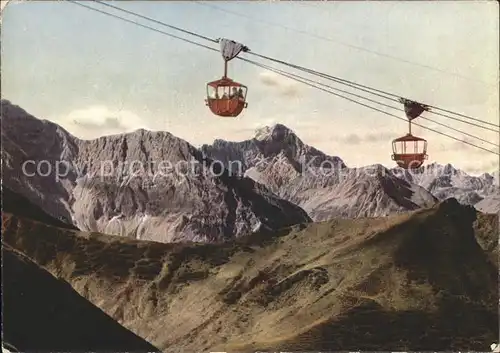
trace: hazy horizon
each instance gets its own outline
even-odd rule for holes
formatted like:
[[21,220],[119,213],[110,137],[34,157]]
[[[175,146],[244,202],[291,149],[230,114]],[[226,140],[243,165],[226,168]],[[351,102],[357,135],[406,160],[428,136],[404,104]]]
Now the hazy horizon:
[[[328,154],[339,156],[351,167],[375,164],[391,165],[391,140],[407,133],[407,123],[344,100],[237,60],[230,62],[229,76],[249,87],[247,108],[238,119],[217,118],[205,107],[206,83],[222,76],[223,62],[219,54],[89,10],[67,2],[38,1],[10,3],[4,11],[2,21],[2,97],[21,107],[38,118],[54,121],[79,138],[89,138],[132,131],[140,128],[167,131],[197,146],[219,139],[238,141],[251,138],[258,127],[280,123],[292,129],[304,142]],[[498,71],[498,5],[492,2],[307,2],[162,2],[114,1],[113,4],[213,38],[223,37],[242,42],[255,52],[290,62],[497,124],[499,120]],[[451,164],[470,173],[490,172],[498,168],[498,155],[482,151],[422,128],[414,127],[412,132],[428,140],[429,163]],[[499,134],[428,113],[429,118],[498,144]],[[416,120],[417,123],[471,142],[470,138],[425,120]],[[202,40],[141,20],[137,21],[206,45]],[[91,2],[85,4],[132,19],[127,15]],[[268,62],[262,63],[312,78],[305,74]],[[477,145],[493,150],[493,146],[474,140]],[[320,81],[342,89],[346,87],[324,81]],[[381,107],[385,111],[395,114],[394,110]]]

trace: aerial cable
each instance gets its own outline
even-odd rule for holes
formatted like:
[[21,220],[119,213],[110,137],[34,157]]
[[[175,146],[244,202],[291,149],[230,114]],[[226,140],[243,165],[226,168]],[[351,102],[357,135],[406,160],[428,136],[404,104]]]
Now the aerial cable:
[[[360,84],[346,80],[333,76],[305,68],[297,67],[303,71],[340,83],[344,84],[347,86],[355,88],[360,90],[395,102],[400,101],[396,97],[401,98],[397,95],[379,90]],[[494,129],[483,126],[461,119],[445,114],[434,111],[434,110],[438,110],[442,111],[462,117],[464,117],[470,120],[478,122],[498,128],[500,128],[499,125],[483,120],[479,119],[466,115],[454,112],[431,105],[428,105],[428,107],[435,109],[428,112],[434,114],[444,117],[457,121],[481,128],[491,131],[496,132],[500,132]],[[387,95],[393,96],[389,98]]]
[[[322,73],[309,69],[298,66],[292,64],[294,68],[304,71],[317,76],[325,78],[330,80],[359,90],[388,100],[396,102],[400,102],[400,96],[371,88],[366,86],[349,81],[326,74]],[[494,132],[498,133],[499,130],[494,129],[473,123],[468,121],[444,114],[430,110],[429,113],[435,114],[441,116],[473,126],[485,129]],[[466,115],[455,113],[456,115],[468,118],[468,119],[483,123],[489,125],[494,126],[498,129],[500,128],[499,126],[489,122],[479,119],[474,118]],[[446,110],[430,105],[428,107],[439,110],[451,113],[453,114],[453,112]],[[393,97],[386,96],[385,94],[390,94]],[[384,94],[378,93],[376,92],[383,92]]]
[[[402,109],[376,101],[366,97],[359,95],[327,85],[320,83],[316,81],[312,81],[314,82],[328,88],[335,90],[355,96],[359,98],[367,100],[396,110],[403,111]],[[487,127],[483,126],[464,120],[452,117],[448,117],[448,118],[480,128],[481,128],[497,133],[500,131]],[[448,126],[423,116],[420,117],[424,119],[428,120],[442,126]],[[491,142],[487,141],[464,132],[462,132],[466,135],[474,137],[482,141],[487,143],[492,144]],[[395,102],[401,102],[401,100],[393,98],[388,98],[384,96],[380,96]],[[461,132],[460,130],[457,130],[451,127],[448,127],[452,130],[459,132]],[[370,93],[369,91],[362,89],[360,90],[365,92]],[[438,115],[443,115],[438,113],[434,113]],[[494,144],[492,145],[499,146]]]
[[[365,104],[341,95],[332,92],[328,90],[314,85],[304,80],[294,77],[290,74],[281,71],[260,63],[258,63],[248,59],[237,57],[236,58],[260,67],[272,71],[296,81],[301,82],[307,85],[318,89],[360,105],[364,106],[368,108],[396,118],[400,120],[407,121],[407,120],[398,116],[379,109]],[[77,2],[74,0],[64,0],[86,8],[136,25],[169,36],[212,51],[219,52],[219,50],[172,34],[125,18]],[[500,153],[496,152],[457,138],[453,136],[444,133],[425,126],[413,123],[415,125],[442,135],[488,152],[500,155]]]
[[[430,113],[437,114],[435,115],[441,116],[457,121],[473,126],[480,128],[497,133],[499,133],[500,131],[500,130],[497,130],[487,127],[479,125],[475,123],[457,118],[439,113],[434,111],[430,110]],[[496,125],[492,123],[488,123],[484,121],[482,121],[482,123],[486,123],[493,126],[496,126]],[[500,126],[497,126],[499,129],[500,129]],[[429,107],[433,107],[431,106],[429,105]]]
[[[95,11],[108,16],[122,20],[129,23],[134,24],[139,26],[171,37],[177,39],[187,42],[191,44],[199,46],[219,53],[219,50],[185,38],[169,33],[147,25],[127,19],[123,17],[104,11],[103,11],[91,6],[85,5],[74,0],[63,0],[86,8],[90,10]],[[98,0],[91,0],[96,1]]]
[[[361,90],[392,101],[398,101],[401,96],[396,94],[380,90],[364,85],[351,81],[327,74],[323,73],[297,65],[289,63],[285,61],[273,58],[263,55],[251,52],[249,54],[284,65],[309,73],[321,77]],[[466,115],[443,109],[432,105],[427,105],[432,108],[443,111],[473,120],[485,124],[497,127],[498,129],[498,125]],[[457,118],[454,118],[447,115],[431,111],[431,113],[457,120]],[[497,132],[497,130],[488,129],[492,131]],[[465,122],[462,119],[458,121]],[[358,87],[364,88],[365,89],[356,88]],[[484,128],[486,127],[478,126]]]
[[[284,73],[288,75],[287,77],[291,78],[291,76],[325,87],[332,90],[337,91],[363,99],[398,111],[405,112],[403,109],[371,99],[358,94],[354,93],[344,90],[319,82],[294,74],[281,70],[270,67],[266,65],[266,69],[272,71],[276,73]],[[470,137],[477,139],[485,143],[490,144],[496,147],[500,147],[500,145],[494,143],[477,136],[471,134],[434,120],[423,116],[420,116],[421,119],[427,120],[436,124]],[[254,62],[249,61],[250,63],[254,64]]]
[[[147,16],[142,15],[138,13],[121,8],[110,4],[100,0],[92,0],[92,1],[111,8],[130,14],[134,15],[140,18],[148,20],[153,22],[182,32],[188,34],[195,36],[202,39],[216,43],[219,42],[215,39],[214,39],[183,29],[163,22]],[[67,0],[70,1],[72,0]]]
[[[249,54],[303,71],[315,75],[355,88],[355,86],[367,89],[374,92],[364,91],[366,92],[377,95],[383,98],[394,100],[402,97],[396,94],[377,89],[338,77],[323,73],[284,61],[263,55],[247,51]],[[194,32],[189,31],[143,15],[107,3],[101,0],[92,0],[92,1],[111,8],[136,16],[184,33],[215,43],[219,43],[219,39],[215,39],[204,36]],[[457,113],[434,106],[428,105],[429,107],[472,120],[498,128],[498,125],[479,119],[463,114]],[[452,117],[432,111],[430,112],[434,114],[453,119]],[[65,0],[72,2],[77,3],[72,0]],[[497,130],[488,129],[492,131],[497,132]],[[457,121],[465,122],[462,119]],[[392,99],[386,96],[392,96]],[[477,126],[483,128],[485,127],[479,126]]]
[[[287,73],[284,71],[273,68],[263,64],[251,61],[247,59],[241,58],[241,60],[245,61],[260,67],[296,81],[303,83],[311,87],[315,88],[344,99],[382,113],[396,118],[400,120],[406,121],[408,120],[396,115],[360,102],[333,92],[309,82],[307,81],[312,81],[293,74]],[[474,144],[467,141],[461,140],[455,137],[434,129],[415,123],[412,125],[418,126],[431,131],[453,139],[459,142],[461,142],[488,152],[500,155],[500,153],[495,151],[490,150],[480,146]],[[497,146],[499,146],[488,141],[484,140],[486,142]],[[473,137],[482,140],[481,138],[471,135]],[[459,130],[456,130],[462,133],[467,134]],[[315,83],[321,85],[325,84]],[[380,105],[382,103],[376,102]],[[400,108],[390,107],[393,108],[398,109]]]
[[[331,38],[290,27],[277,23],[267,21],[230,10],[225,9],[221,7],[203,2],[197,1],[193,1],[197,4],[237,16],[269,25],[282,28],[286,30],[303,34],[315,38],[335,43],[344,46],[366,52],[393,60],[417,66],[439,72],[455,76],[466,80],[479,82],[488,85],[493,85],[490,83],[486,82],[474,78],[461,75],[455,72],[448,71],[446,70],[412,61],[369,49],[359,46],[335,40]],[[304,1],[300,1],[300,5],[304,5]]]
[[[447,110],[434,106],[430,105],[428,106],[434,109],[442,111],[459,116],[467,118],[471,120],[477,121],[482,123],[500,128],[500,124],[496,124],[492,123],[479,119],[474,118],[463,114],[457,113]],[[440,113],[438,113],[434,111],[433,113],[440,116],[447,117],[453,119],[453,118],[447,115]]]

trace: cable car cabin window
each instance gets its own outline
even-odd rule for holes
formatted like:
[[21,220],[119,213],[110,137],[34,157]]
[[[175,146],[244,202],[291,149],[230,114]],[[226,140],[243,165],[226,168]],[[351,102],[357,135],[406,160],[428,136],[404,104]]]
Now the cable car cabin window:
[[219,86],[217,89],[218,94],[220,99],[229,99],[230,87],[224,86]]
[[414,153],[424,154],[426,153],[427,147],[427,142],[425,141],[417,141],[417,151]]
[[237,99],[241,101],[245,101],[247,92],[247,88],[244,86],[219,86],[216,88],[212,86],[207,86],[207,94],[208,98],[213,99]]
[[396,141],[398,142],[393,142],[393,152],[397,154],[402,154],[406,153],[407,145],[406,147],[405,142],[401,141]]
[[237,98],[240,100],[245,101],[247,92],[247,88],[245,86],[241,86],[239,87],[233,87],[233,98]]
[[427,149],[427,143],[426,141],[422,141],[418,140],[420,141],[399,141],[393,142],[393,152],[397,154],[425,154]]
[[420,140],[418,141],[411,141],[407,142],[407,153],[422,154],[424,154],[426,151],[426,141],[422,141]]
[[218,99],[219,97],[217,95],[217,89],[215,87],[211,86],[207,86],[207,97],[210,99]]
[[229,86],[227,87],[223,87],[224,91],[223,94],[229,99],[236,99],[244,101],[246,96],[246,88],[241,86],[242,87],[233,86]]

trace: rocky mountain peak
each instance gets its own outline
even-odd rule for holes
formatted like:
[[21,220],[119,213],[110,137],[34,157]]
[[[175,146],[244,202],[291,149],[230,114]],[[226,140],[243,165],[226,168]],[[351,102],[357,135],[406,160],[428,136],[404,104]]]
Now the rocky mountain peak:
[[[229,172],[186,141],[167,132],[140,129],[133,132],[106,136],[91,140],[79,140],[54,123],[40,120],[7,103],[2,109],[2,156],[4,160],[3,181],[11,190],[25,197],[54,217],[68,219],[81,230],[96,231],[164,242],[181,241],[218,241],[230,239],[262,229],[277,229],[310,220],[305,211],[289,202],[281,199],[262,185],[256,185],[255,181]],[[42,164],[50,170],[47,176],[36,172],[36,166]],[[22,171],[24,161],[30,161],[29,175]]]
[[256,130],[254,139],[261,141],[269,141],[284,142],[287,138],[292,137],[300,141],[292,130],[283,124],[278,123],[270,126],[265,126]]

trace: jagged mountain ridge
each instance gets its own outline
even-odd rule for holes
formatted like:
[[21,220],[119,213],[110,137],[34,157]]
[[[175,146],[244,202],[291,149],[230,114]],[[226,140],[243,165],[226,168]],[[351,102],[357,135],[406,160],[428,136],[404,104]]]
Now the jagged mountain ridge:
[[[200,151],[185,141],[167,132],[156,132],[141,130],[130,133],[103,137],[93,140],[80,140],[56,124],[35,118],[20,108],[7,101],[2,101],[2,136],[3,182],[13,191],[25,196],[55,218],[63,219],[86,231],[97,231],[165,242],[186,240],[197,241],[222,241],[255,231],[261,227],[275,229],[311,220],[306,213],[299,207],[276,196],[265,187],[248,178],[232,176],[211,160],[203,157]],[[48,166],[52,167],[52,173],[46,175]],[[61,176],[56,176],[57,167]]]
[[452,197],[456,198],[459,202],[469,205],[475,205],[485,198],[498,193],[499,188],[498,180],[495,176],[488,173],[484,173],[479,176],[473,176],[469,175],[463,171],[455,168],[451,164],[441,165],[436,163],[432,163],[411,171],[406,171],[400,168],[395,168],[391,170],[396,176],[410,182],[415,183],[425,188],[440,200],[443,200]]
[[394,212],[402,212],[432,205],[438,200],[424,189],[394,176],[389,170],[379,164],[362,168],[348,168],[341,158],[327,155],[320,151],[303,143],[295,133],[282,124],[275,125],[258,130],[254,138],[240,142],[227,142],[217,139],[213,145],[204,145],[200,148],[208,157],[223,161],[228,169],[230,164],[241,160],[240,172],[267,186],[277,195],[302,207],[316,221],[340,217],[369,217],[384,216]]
[[[18,107],[3,103],[2,116],[17,116],[16,124],[2,124],[2,137],[6,142],[2,150],[7,184],[14,190],[29,197],[55,217],[74,224],[85,230],[102,231],[113,234],[124,234],[147,240],[151,234],[159,235],[156,229],[163,228],[162,241],[176,241],[182,239],[205,241],[223,240],[235,235],[253,231],[263,224],[272,228],[295,223],[292,215],[283,222],[279,221],[291,208],[283,199],[304,208],[315,221],[339,217],[381,216],[428,206],[440,199],[456,195],[450,192],[465,189],[447,185],[445,176],[431,181],[419,175],[406,175],[397,170],[377,165],[360,168],[348,168],[340,157],[328,155],[303,143],[290,129],[280,124],[258,130],[254,138],[243,142],[228,142],[217,139],[213,145],[203,145],[200,150],[166,132],[152,132],[141,130],[127,134],[108,136],[90,141],[79,140],[57,125],[47,121],[35,119]],[[24,178],[19,176],[20,163],[28,159],[47,160],[53,165],[60,160],[68,162],[67,174],[57,182],[51,178]],[[158,160],[167,160],[171,163],[195,161],[196,176],[185,178],[182,172],[170,171],[167,177],[156,177],[159,168]],[[460,200],[482,200],[488,192],[488,184],[492,179],[485,175],[485,182],[476,177],[468,178],[471,191],[466,190],[456,197]],[[228,173],[218,178],[208,178],[210,164],[203,157],[225,163]],[[244,197],[260,195],[251,205],[265,203],[266,207],[253,207],[250,213],[243,208],[231,211]],[[131,169],[131,161],[140,161],[134,165],[142,171],[142,175],[132,177],[119,169]],[[227,203],[219,210],[212,208],[212,199]],[[95,178],[96,173],[114,168],[112,175]],[[294,209],[301,222],[309,219],[298,209]],[[267,217],[267,211],[274,212],[281,208],[278,217]],[[195,215],[183,211],[197,208],[199,213]],[[233,213],[239,213],[244,221],[238,220]],[[259,184],[251,183],[242,176],[255,180]],[[429,187],[434,195],[418,186]],[[158,205],[168,209],[163,215]],[[39,145],[47,145],[48,153]],[[235,184],[239,191],[233,193]],[[236,204],[231,194],[236,194]],[[476,191],[479,186],[483,188],[480,192]]]
[[[243,173],[254,166],[265,164],[269,164],[273,161],[279,158],[285,159],[297,172],[301,172],[304,166],[318,167],[323,164],[333,165],[339,168],[344,168],[345,165],[341,158],[334,156],[329,156],[313,147],[303,143],[292,131],[282,124],[277,124],[271,127],[265,127],[257,130],[254,138],[240,142],[231,142],[219,139],[214,141],[212,145],[204,145],[200,148],[204,154],[214,159],[222,162],[230,171]],[[231,168],[231,163],[237,161],[242,162],[240,169]]]
[[[337,217],[379,216],[427,206],[438,200],[454,197],[464,204],[473,205],[498,191],[498,183],[494,177],[486,173],[479,177],[470,176],[462,171],[457,170],[450,165],[442,166],[434,163],[410,172],[397,168],[388,169],[380,165],[375,165],[359,168],[348,168],[340,158],[328,156],[319,158],[317,163],[309,163],[316,155],[325,156],[322,152],[305,145],[292,130],[280,124],[257,130],[254,138],[240,142],[228,142],[218,139],[211,145],[202,145],[201,150],[209,156],[228,163],[240,160],[244,174],[267,186],[278,195],[304,208],[314,220],[321,220]],[[271,153],[264,153],[262,148],[257,148],[264,141],[272,145]],[[297,168],[295,161],[299,161],[301,167]],[[292,162],[290,156],[294,156]]]
[[488,195],[480,201],[474,205],[478,210],[484,213],[493,214],[498,214],[500,217],[500,192],[497,190],[496,192],[490,195]]

